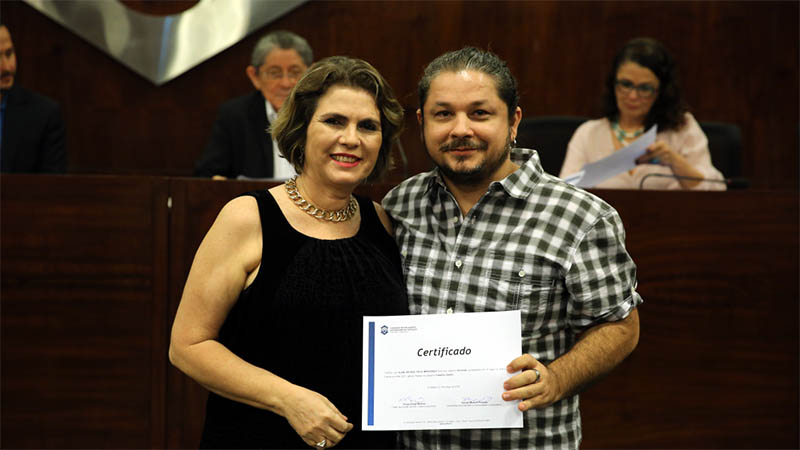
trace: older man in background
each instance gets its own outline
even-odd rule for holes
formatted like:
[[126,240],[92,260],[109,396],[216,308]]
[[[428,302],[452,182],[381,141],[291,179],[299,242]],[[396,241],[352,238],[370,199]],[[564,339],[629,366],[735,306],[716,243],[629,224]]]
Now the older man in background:
[[277,145],[269,132],[269,128],[292,89],[313,60],[313,52],[305,39],[296,34],[286,31],[276,31],[266,35],[258,42],[253,51],[250,65],[246,69],[246,74],[257,91],[232,99],[221,106],[212,129],[211,137],[203,153],[196,163],[195,175],[217,179],[238,178],[263,178],[288,179],[295,175],[293,167],[279,155]]

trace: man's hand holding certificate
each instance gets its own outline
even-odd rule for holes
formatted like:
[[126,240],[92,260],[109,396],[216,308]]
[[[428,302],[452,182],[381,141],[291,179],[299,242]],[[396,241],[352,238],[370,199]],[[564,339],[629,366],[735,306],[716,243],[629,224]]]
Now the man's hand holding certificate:
[[363,430],[461,429],[476,428],[519,428],[523,426],[522,413],[517,407],[518,402],[502,400],[503,384],[511,375],[507,371],[508,363],[521,355],[520,311],[500,312],[429,315],[390,316],[364,317],[363,406]]

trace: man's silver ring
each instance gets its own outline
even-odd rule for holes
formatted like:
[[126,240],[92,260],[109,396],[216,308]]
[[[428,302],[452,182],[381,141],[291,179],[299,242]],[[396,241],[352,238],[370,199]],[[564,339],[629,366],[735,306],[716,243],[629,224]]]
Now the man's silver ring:
[[321,448],[325,448],[327,444],[327,441],[328,440],[324,439],[323,440],[315,444],[317,447]]
[[541,375],[540,371],[537,369],[533,368],[532,370],[535,372],[536,376],[536,378],[533,383],[534,384],[540,381]]

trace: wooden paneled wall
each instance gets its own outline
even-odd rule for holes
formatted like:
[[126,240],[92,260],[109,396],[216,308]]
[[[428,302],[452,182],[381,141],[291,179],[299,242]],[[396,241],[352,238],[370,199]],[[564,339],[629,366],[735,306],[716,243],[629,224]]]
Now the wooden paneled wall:
[[[262,183],[154,177],[0,175],[0,370],[0,448],[196,448],[204,418],[205,390],[167,363],[168,335],[195,250],[223,204],[237,194],[266,186]],[[640,310],[642,332],[637,350],[612,373],[581,396],[585,448],[798,448],[800,423],[798,397],[798,273],[799,269],[798,193],[769,191],[710,192],[594,191],[620,211],[627,233],[626,246],[638,265],[638,289],[645,301]],[[391,185],[363,187],[361,193],[379,200]]]
[[1,397],[0,448],[159,448],[164,446],[166,348],[168,323],[167,272],[168,183],[166,179],[106,176],[76,179],[71,176],[3,175],[0,179],[1,226],[0,231],[0,311]]
[[[742,128],[744,141],[743,171],[755,187],[797,190],[800,123],[798,115],[798,1],[602,1],[580,2],[532,1],[310,1],[163,87],[156,87],[22,2],[7,0],[0,2],[2,21],[10,27],[18,52],[18,82],[61,101],[66,116],[71,172],[187,176],[206,141],[219,103],[252,89],[243,72],[253,45],[262,34],[275,29],[289,29],[306,36],[318,57],[340,54],[356,55],[373,63],[393,85],[406,110],[407,130],[402,139],[409,163],[407,169],[392,172],[390,182],[427,169],[430,163],[420,144],[414,113],[417,106],[415,86],[424,65],[440,53],[468,44],[491,49],[507,60],[519,81],[524,115],[569,115],[596,116],[601,87],[612,56],[624,41],[646,34],[664,42],[680,64],[687,100],[698,119],[734,122]],[[155,2],[128,1],[129,6],[154,12],[181,10],[173,5],[158,9]]]

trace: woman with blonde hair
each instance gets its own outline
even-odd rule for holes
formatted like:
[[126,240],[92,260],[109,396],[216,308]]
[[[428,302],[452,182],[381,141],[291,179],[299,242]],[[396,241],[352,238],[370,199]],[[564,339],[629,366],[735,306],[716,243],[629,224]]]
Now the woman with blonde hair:
[[272,130],[283,156],[293,164],[299,175],[282,185],[237,197],[224,206],[196,253],[173,326],[169,358],[173,364],[210,391],[201,448],[327,448],[337,445],[347,448],[393,448],[397,439],[393,432],[361,432],[361,382],[362,316],[408,314],[407,300],[398,249],[389,231],[391,222],[378,204],[352,193],[361,182],[378,177],[389,168],[391,145],[403,127],[403,111],[390,86],[374,68],[363,60],[346,57],[330,57],[313,64],[300,80],[285,103]]

